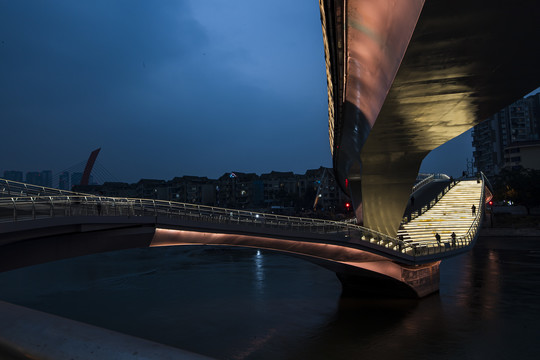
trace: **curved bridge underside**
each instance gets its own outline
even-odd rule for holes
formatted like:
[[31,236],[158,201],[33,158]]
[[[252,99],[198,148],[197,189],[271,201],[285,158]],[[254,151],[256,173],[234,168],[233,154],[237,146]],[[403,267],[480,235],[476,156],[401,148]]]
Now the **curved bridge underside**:
[[335,172],[342,187],[352,198],[358,220],[367,227],[395,237],[422,160],[430,151],[457,136],[540,85],[540,55],[533,43],[540,37],[540,28],[537,24],[540,13],[540,2],[524,0],[509,2],[486,0],[471,1],[459,0],[430,1],[416,0],[320,0],[328,80],[330,137]]
[[84,216],[55,218],[16,222],[6,227],[0,247],[0,272],[27,266],[84,255],[125,249],[164,246],[202,245],[243,247],[263,249],[301,258],[326,268],[336,273],[342,283],[344,294],[366,294],[389,295],[396,297],[422,297],[438,290],[439,282],[439,260],[435,257],[432,261],[418,265],[406,265],[383,254],[373,253],[373,249],[362,249],[350,244],[312,239],[311,241],[296,237],[292,234],[259,235],[250,232],[244,233],[233,227],[223,227],[219,229],[205,228],[194,222],[181,222],[159,217]]
[[222,246],[235,246],[271,250],[276,252],[301,258],[333,271],[341,281],[344,295],[361,293],[365,294],[388,295],[396,297],[403,297],[416,298],[425,296],[438,290],[439,286],[439,261],[419,266],[405,266],[392,261],[385,257],[363,250],[332,244],[319,243],[222,233],[210,233],[158,228],[149,246],[207,245]]

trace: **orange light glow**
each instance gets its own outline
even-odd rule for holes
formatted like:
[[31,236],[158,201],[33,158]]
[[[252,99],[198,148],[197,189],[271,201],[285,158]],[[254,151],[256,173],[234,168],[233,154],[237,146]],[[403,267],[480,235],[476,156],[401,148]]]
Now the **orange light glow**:
[[[321,242],[311,242],[303,240],[289,240],[257,236],[217,233],[198,232],[194,231],[156,228],[150,247],[165,246],[204,245],[225,246],[234,246],[272,250],[301,257],[335,272],[342,272],[349,267],[351,272],[360,269],[380,274],[394,279],[404,283],[411,287],[419,296],[423,296],[438,289],[438,262],[419,266],[403,266],[390,260],[385,257],[362,250],[343,245],[330,244]],[[426,288],[426,282],[418,280],[427,276],[431,278],[436,274],[436,287]]]

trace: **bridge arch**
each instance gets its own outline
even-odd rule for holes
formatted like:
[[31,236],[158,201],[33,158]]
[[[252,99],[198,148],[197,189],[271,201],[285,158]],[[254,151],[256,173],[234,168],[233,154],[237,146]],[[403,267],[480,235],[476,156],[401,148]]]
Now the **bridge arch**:
[[439,290],[439,261],[417,266],[402,265],[383,256],[372,253],[368,251],[334,244],[315,242],[309,242],[247,235],[220,233],[211,233],[185,230],[157,228],[150,246],[172,246],[203,245],[253,248],[262,249],[302,259],[323,267],[335,273],[342,284],[343,295],[380,295],[398,297],[419,298]]
[[157,224],[155,217],[136,217],[126,218],[95,216],[38,219],[28,223],[29,227],[23,230],[20,225],[24,222],[18,222],[18,231],[10,232],[4,238],[0,255],[0,271],[6,271],[22,267],[79,256],[126,249],[165,246],[201,246],[257,248],[295,257],[314,263],[335,273],[342,284],[343,295],[380,295],[398,297],[420,298],[438,290],[439,261],[421,265],[404,265],[380,255],[364,250],[331,242],[302,240],[240,234],[232,232],[209,232],[201,230],[188,229],[183,226]]

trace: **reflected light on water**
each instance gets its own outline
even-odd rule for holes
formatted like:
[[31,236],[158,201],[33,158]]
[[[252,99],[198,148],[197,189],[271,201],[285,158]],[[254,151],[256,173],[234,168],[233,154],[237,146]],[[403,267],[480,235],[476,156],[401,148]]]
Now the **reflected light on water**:
[[255,285],[257,292],[257,293],[262,294],[264,293],[264,282],[265,278],[264,263],[264,259],[260,249],[257,249],[256,253],[254,256],[254,269],[255,281]]

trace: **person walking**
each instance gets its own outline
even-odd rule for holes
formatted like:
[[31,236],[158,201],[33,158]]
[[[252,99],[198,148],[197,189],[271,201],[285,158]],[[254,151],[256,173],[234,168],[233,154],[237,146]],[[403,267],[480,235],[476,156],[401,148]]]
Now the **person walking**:
[[452,244],[455,248],[456,244],[456,236],[455,232],[452,232],[451,236],[452,240]]
[[441,242],[440,240],[441,238],[438,232],[435,234],[435,237],[438,243],[440,244]]
[[472,216],[475,216],[476,212],[476,206],[473,204],[471,208],[472,212]]

